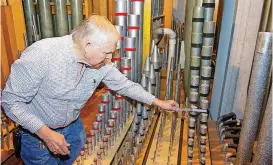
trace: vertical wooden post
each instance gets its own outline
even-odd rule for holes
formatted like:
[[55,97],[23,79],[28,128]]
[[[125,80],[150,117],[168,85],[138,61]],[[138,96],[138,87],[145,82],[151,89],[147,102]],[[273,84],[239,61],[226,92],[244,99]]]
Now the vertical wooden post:
[[151,13],[152,9],[151,0],[145,0],[144,3],[144,15],[143,19],[144,17],[143,34],[143,58],[142,58],[143,60],[142,65],[144,65],[146,57],[149,55],[150,50],[151,34]]
[[165,28],[171,28],[172,20],[172,14],[173,4],[173,0],[164,0],[164,12],[163,12],[165,16],[165,18],[164,22]]
[[12,19],[14,26],[15,28],[16,26],[15,35],[15,36],[17,47],[18,50],[23,51],[25,48],[24,37],[22,36],[26,33],[25,22],[23,11],[22,0],[8,0],[9,4],[8,4],[11,8],[12,15],[13,15]]
[[103,16],[107,17],[108,15],[108,0],[100,0],[100,15]]
[[93,5],[92,7],[94,11],[91,11],[96,14],[100,14],[100,1],[102,0],[92,0],[93,2],[92,6]]
[[2,84],[2,82],[6,82],[6,81],[10,72],[10,68],[7,54],[6,45],[3,33],[4,33],[3,31],[2,24],[0,25],[1,31],[1,56],[0,54],[1,60],[1,75],[2,73],[1,78],[5,79],[3,80],[5,81],[1,81]]
[[84,3],[85,4],[84,9],[85,16],[87,19],[88,16],[92,14],[92,4],[90,0],[85,0]]
[[3,24],[2,25],[2,29],[3,33],[1,37],[4,38],[5,42],[6,50],[8,56],[7,57],[9,62],[9,66],[17,59],[17,55],[18,51],[17,47],[16,38],[15,32],[13,19],[12,10],[10,5],[6,5],[8,6],[1,6],[1,20]]
[[113,23],[115,22],[114,11],[115,13],[114,9],[115,11],[115,5],[114,0],[108,0],[108,19]]

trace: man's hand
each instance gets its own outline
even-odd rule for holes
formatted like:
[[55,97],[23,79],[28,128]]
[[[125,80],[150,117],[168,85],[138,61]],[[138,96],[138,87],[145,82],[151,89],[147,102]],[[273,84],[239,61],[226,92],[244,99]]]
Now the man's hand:
[[160,100],[156,98],[153,102],[153,104],[167,111],[180,111],[179,106],[179,104],[173,100],[165,100],[167,101]]
[[50,151],[56,154],[66,155],[70,153],[70,152],[67,147],[71,145],[67,143],[63,135],[50,129],[46,126],[44,126],[40,128],[36,133],[46,144]]

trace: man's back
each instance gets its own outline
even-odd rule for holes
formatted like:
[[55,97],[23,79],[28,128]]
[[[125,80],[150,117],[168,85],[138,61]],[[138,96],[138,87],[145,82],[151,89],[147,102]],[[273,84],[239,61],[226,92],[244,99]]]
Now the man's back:
[[[27,111],[22,113],[22,110],[18,115],[24,116],[24,120],[21,125],[25,125],[25,122],[33,121],[35,125],[31,128],[27,128],[34,132],[37,125],[44,123],[51,128],[63,127],[69,124],[73,121],[78,118],[80,109],[92,94],[101,80],[107,72],[107,68],[102,68],[98,70],[88,68],[84,65],[82,65],[79,71],[75,55],[73,53],[73,43],[71,35],[68,36],[45,39],[35,43],[24,51],[20,59],[15,62],[12,66],[11,74],[3,92],[3,104],[5,107],[5,100],[10,99],[14,101],[18,100],[12,95],[19,93],[23,100],[29,102],[26,105]],[[36,115],[41,121],[35,120]]]

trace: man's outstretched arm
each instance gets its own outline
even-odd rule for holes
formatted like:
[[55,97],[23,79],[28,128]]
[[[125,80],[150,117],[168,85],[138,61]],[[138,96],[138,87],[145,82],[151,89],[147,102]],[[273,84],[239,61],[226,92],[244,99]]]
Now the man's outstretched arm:
[[143,88],[140,84],[132,82],[133,81],[128,80],[128,78],[121,73],[118,69],[113,67],[107,74],[103,80],[103,83],[109,88],[114,91],[121,95],[126,96],[135,100],[145,103],[149,105],[153,104],[167,110],[178,111],[179,109],[178,105],[175,101],[171,100],[167,100],[167,101],[160,100],[145,90]]

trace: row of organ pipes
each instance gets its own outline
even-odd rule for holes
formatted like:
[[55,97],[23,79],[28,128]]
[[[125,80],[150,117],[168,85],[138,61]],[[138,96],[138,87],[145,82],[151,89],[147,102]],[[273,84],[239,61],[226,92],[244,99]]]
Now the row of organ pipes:
[[[152,37],[149,55],[143,60],[143,13],[144,1],[115,0],[115,26],[121,37],[111,60],[119,70],[129,79],[140,84],[146,90],[158,98],[173,99],[180,104],[181,109],[190,111],[187,116],[185,112],[166,112],[154,106],[148,106],[141,103],[119,95],[107,88],[102,95],[95,122],[91,123],[92,128],[87,134],[87,142],[74,164],[80,165],[91,164],[96,165],[115,164],[135,165],[144,149],[147,156],[142,164],[177,164],[181,148],[181,138],[185,119],[187,128],[186,138],[187,144],[187,165],[194,164],[197,158],[199,164],[208,164],[207,155],[208,137],[207,133],[208,125],[212,70],[211,63],[216,25],[213,20],[215,4],[215,0],[196,0],[190,19],[190,25],[180,23],[178,19],[172,18],[172,29],[160,28],[164,18],[159,17],[163,14],[163,0],[152,0],[152,17],[157,17],[152,26]],[[265,89],[269,78],[272,55],[272,33],[260,32],[258,38],[254,59],[253,70],[250,82],[248,101],[244,120],[238,120],[233,112],[220,117],[216,122],[219,139],[219,143],[223,145],[224,154],[229,147],[235,151],[226,153],[225,163],[248,164],[252,158],[255,165],[262,161],[271,162],[266,152],[273,152],[267,147],[272,145],[272,140],[267,134],[272,133],[272,129],[268,123],[272,116],[272,107],[270,103],[272,99],[271,90],[257,145],[257,154],[253,157],[253,145],[256,135],[259,116],[258,112],[261,108],[265,91],[260,89]],[[68,35],[84,19],[83,10],[83,0],[24,0],[23,3],[27,34],[23,36],[26,46],[44,38]],[[162,83],[162,73],[166,73],[166,84]],[[144,148],[144,142],[149,141],[149,148]],[[181,95],[183,86],[185,95],[182,101]],[[160,95],[161,89],[165,89],[164,96]],[[232,143],[227,143],[226,139],[232,139]],[[189,36],[190,34],[190,43],[185,42]],[[147,139],[148,134],[153,134],[153,136]],[[72,13],[67,13],[69,8]],[[198,152],[195,155],[196,148]]]

